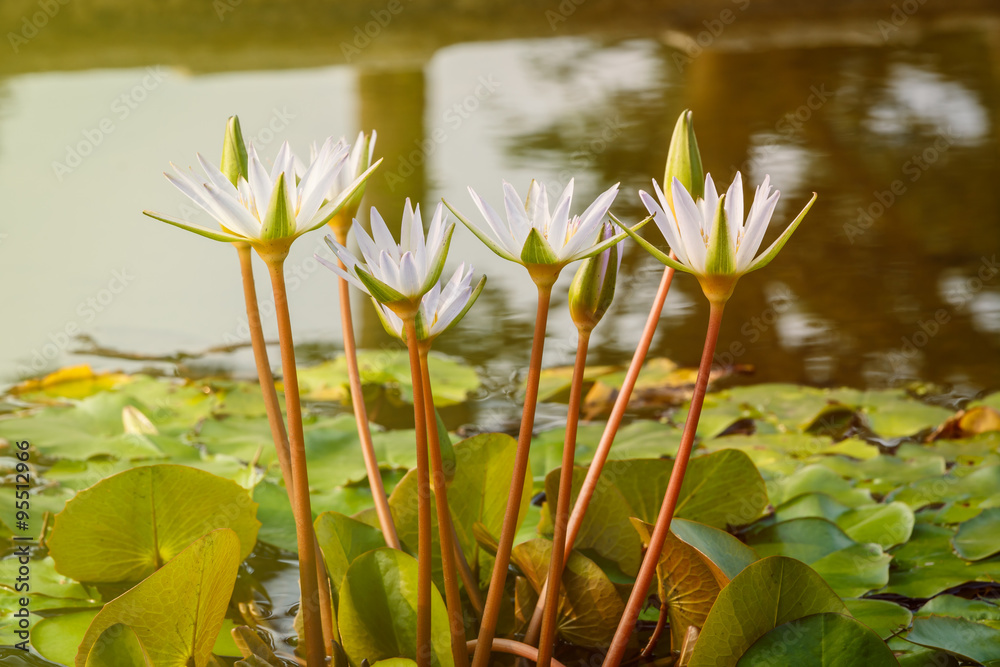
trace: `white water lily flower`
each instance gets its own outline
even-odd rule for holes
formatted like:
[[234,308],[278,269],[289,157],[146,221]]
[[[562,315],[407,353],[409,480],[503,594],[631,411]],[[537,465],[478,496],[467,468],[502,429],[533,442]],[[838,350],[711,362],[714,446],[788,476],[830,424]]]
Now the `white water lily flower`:
[[331,249],[347,270],[318,256],[319,261],[359,289],[391,308],[412,311],[419,301],[434,285],[441,275],[455,225],[447,223],[443,205],[438,205],[425,235],[419,205],[415,209],[407,198],[404,207],[399,244],[395,241],[382,217],[375,208],[371,209],[372,237],[359,224],[355,227],[361,258],[356,257],[352,252],[328,235],[325,239]]
[[[350,188],[354,179],[366,171],[371,165],[375,145],[378,134],[374,130],[367,137],[364,132],[360,132],[354,144],[350,146],[350,151],[342,169],[338,173],[332,185],[326,193],[326,199],[332,201],[338,198],[340,194]],[[364,193],[364,184],[357,189],[340,210],[329,222],[334,229],[346,234],[358,212]],[[320,149],[314,143],[311,147],[311,154],[314,160]],[[297,168],[302,174],[305,170],[305,166],[297,162]],[[341,141],[346,146],[346,140],[341,137]]]
[[[472,282],[473,268],[462,263],[447,283],[438,282],[422,297],[416,318],[417,334],[419,341],[431,341],[458,323],[478,298],[486,282],[485,276],[473,287]],[[392,310],[373,299],[377,312],[384,327],[389,334],[405,341],[405,323]]]
[[556,202],[554,209],[550,210],[546,187],[532,180],[527,197],[523,202],[513,186],[505,181],[503,185],[506,221],[470,187],[469,192],[475,204],[486,221],[489,231],[469,221],[449,205],[454,214],[481,240],[494,252],[505,259],[529,266],[536,265],[563,266],[571,262],[597,254],[610,245],[621,240],[623,236],[601,242],[596,239],[602,223],[618,192],[617,183],[599,196],[581,215],[570,215],[574,183],[572,178]]
[[771,189],[769,175],[756,190],[753,202],[745,218],[742,175],[738,172],[725,195],[719,195],[710,173],[705,177],[704,196],[696,201],[678,179],[674,178],[671,184],[673,208],[657,183],[653,182],[658,201],[644,191],[640,191],[640,197],[676,256],[676,260],[663,253],[630,230],[625,231],[664,264],[698,276],[709,297],[728,298],[737,277],[767,266],[780,251],[816,200],[815,194],[784,232],[761,255],[757,253],[774,211],[780,193]]
[[296,159],[287,142],[282,145],[270,171],[265,168],[252,143],[248,144],[247,174],[239,176],[235,186],[221,171],[198,154],[198,160],[206,176],[202,177],[191,170],[184,171],[174,166],[175,174],[165,174],[168,180],[203,209],[221,225],[221,231],[214,230],[183,220],[144,210],[146,215],[217,241],[250,243],[256,247],[274,245],[287,247],[296,237],[323,226],[349,201],[378,163],[357,177],[334,199],[328,201],[327,196],[349,157],[347,145],[329,138],[297,179],[295,166]]

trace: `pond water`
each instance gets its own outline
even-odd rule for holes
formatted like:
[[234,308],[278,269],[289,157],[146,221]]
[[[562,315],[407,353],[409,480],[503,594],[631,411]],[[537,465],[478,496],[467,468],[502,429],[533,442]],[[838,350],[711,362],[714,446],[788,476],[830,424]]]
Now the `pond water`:
[[[442,42],[407,27],[396,42],[389,25],[357,64],[343,41],[306,47],[284,38],[245,58],[224,43],[195,45],[191,35],[166,48],[149,22],[137,32],[72,31],[82,19],[68,13],[0,67],[0,264],[4,282],[0,377],[5,383],[71,363],[132,370],[253,375],[234,251],[143,217],[142,209],[187,216],[186,200],[160,175],[170,164],[192,165],[198,151],[217,161],[225,119],[236,112],[264,155],[273,156],[282,140],[305,152],[310,141],[377,128],[383,165],[370,182],[367,201],[397,222],[405,196],[429,209],[443,197],[471,215],[467,185],[499,204],[503,178],[523,192],[532,178],[558,188],[574,177],[580,207],[616,181],[623,184],[613,212],[633,222],[643,214],[636,191],[661,175],[670,131],[680,110],[693,108],[705,166],[723,183],[739,168],[753,184],[768,174],[782,194],[774,222],[783,228],[815,190],[820,200],[777,262],[741,281],[723,324],[719,362],[752,365],[750,380],[880,387],[924,380],[962,397],[1000,386],[1000,137],[1000,27],[988,17],[895,27],[882,40],[876,18],[851,24],[793,23],[764,34],[752,26],[698,47],[702,32],[658,25],[583,29],[534,24],[525,40],[487,33],[455,38],[460,25],[445,25]],[[501,387],[526,363],[534,308],[534,290],[521,268],[498,259],[461,227],[451,253],[490,277],[485,293],[464,324],[437,347],[478,364]],[[294,330],[307,360],[329,356],[341,346],[334,277],[311,258],[326,249],[317,233],[298,241],[289,263]],[[617,304],[595,334],[592,361],[627,362],[647,313],[662,267],[633,244],[627,251]],[[700,353],[708,309],[694,279],[677,277],[651,352],[694,366]],[[557,289],[545,364],[570,364],[576,335]],[[354,307],[362,347],[391,345],[368,304],[357,298]],[[262,270],[259,293],[270,294]]]

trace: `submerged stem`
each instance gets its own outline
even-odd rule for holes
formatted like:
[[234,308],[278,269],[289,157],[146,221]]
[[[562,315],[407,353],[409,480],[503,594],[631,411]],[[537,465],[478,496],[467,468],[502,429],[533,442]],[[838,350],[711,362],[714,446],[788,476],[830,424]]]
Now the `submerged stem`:
[[[664,271],[646,322],[621,388],[572,510],[567,528],[565,552],[571,552],[597,485],[598,480],[608,457],[649,349],[669,291],[675,269],[667,267]],[[526,643],[533,644],[538,640],[541,626],[546,587],[544,587],[535,608],[524,639]]]
[[292,485],[292,507],[295,520],[299,558],[301,601],[307,667],[320,667],[326,663],[320,617],[316,615],[321,604],[318,587],[316,543],[312,520],[307,467],[293,338],[284,277],[283,258],[267,261],[273,290],[281,351],[284,390],[288,423]]
[[[271,369],[262,328],[252,266],[251,247],[246,244],[236,245],[241,265],[241,273],[252,349],[267,416],[283,480],[290,502],[294,503],[290,448]],[[334,626],[330,586],[321,552],[317,543],[317,580],[319,591],[320,613],[324,644],[329,655],[337,655],[333,645],[338,636]]]
[[[389,547],[400,549],[400,543],[393,520],[382,480],[372,439],[362,387],[357,358],[357,353],[350,301],[350,286],[344,278],[338,278],[344,350],[349,379],[351,399],[367,475],[379,522],[386,543]],[[338,239],[341,244],[346,244],[346,233],[342,239]],[[343,263],[338,260],[341,268],[346,269]]]
[[537,664],[541,667],[549,667],[554,652],[558,601],[561,581],[566,557],[565,541],[569,516],[576,445],[576,438],[590,335],[590,331],[580,330],[569,398],[569,406],[557,497],[554,514],[554,531],[551,556],[544,598],[544,606]]
[[426,416],[432,480],[437,514],[446,602],[449,618],[452,651],[456,667],[467,667],[469,663],[466,642],[464,617],[458,583],[456,556],[460,547],[455,539],[448,501],[446,484],[441,454],[436,414],[433,402],[427,354],[422,347],[420,355],[423,398]]
[[418,587],[416,645],[416,660],[418,667],[430,667],[432,650],[431,641],[431,566],[432,550],[429,467],[428,462],[427,431],[423,393],[420,389],[423,385],[417,333],[415,319],[411,316],[405,320],[406,339],[409,355],[412,385],[415,389],[413,394],[416,448],[418,511]]
[[522,417],[511,482],[503,523],[479,636],[473,660],[473,667],[487,667],[499,615],[516,528],[526,474],[537,400],[547,320],[551,295],[551,284],[539,283],[536,319]]
[[657,518],[647,551],[644,557],[635,583],[604,662],[604,667],[616,667],[620,664],[652,581],[664,543],[667,537],[692,449],[707,387],[724,308],[724,302],[711,303],[709,323],[695,387],[681,440],[660,511]]

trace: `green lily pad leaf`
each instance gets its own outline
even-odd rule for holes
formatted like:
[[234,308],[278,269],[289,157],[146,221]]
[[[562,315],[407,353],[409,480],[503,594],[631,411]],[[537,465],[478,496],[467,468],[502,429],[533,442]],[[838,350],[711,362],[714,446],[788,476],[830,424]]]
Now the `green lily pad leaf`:
[[415,667],[417,663],[413,660],[406,658],[390,658],[392,659],[380,660],[373,664],[372,667]]
[[680,540],[696,550],[707,559],[712,567],[717,569],[729,580],[733,579],[749,565],[759,559],[759,555],[750,547],[725,531],[698,522],[677,518],[671,521],[670,532]]
[[887,639],[900,631],[908,627],[914,615],[906,608],[892,602],[885,600],[860,598],[855,600],[850,598],[843,600],[852,616],[874,631],[883,639]]
[[[396,549],[382,548],[367,552],[356,558],[346,572],[340,593],[339,627],[344,649],[352,667],[360,667],[362,660],[374,661],[399,657],[416,658],[417,560]],[[436,667],[449,667],[454,665],[451,653],[447,613],[444,603],[435,586],[431,589],[431,637],[432,647],[431,664]]]
[[906,640],[917,645],[944,651],[958,658],[979,663],[987,667],[994,667],[1000,664],[1000,630],[978,623],[962,619],[943,616],[916,617]]
[[916,616],[923,616],[936,615],[960,618],[972,621],[1000,621],[1000,606],[986,600],[971,600],[947,594],[936,596],[925,604],[917,611]]
[[729,389],[726,393],[729,400],[745,406],[765,420],[787,430],[803,432],[822,428],[825,424],[834,422],[837,415],[853,414],[853,408],[831,400],[828,394],[822,390],[790,384],[762,384]]
[[954,531],[948,528],[928,524],[918,523],[914,528],[913,534],[907,543],[893,550],[894,564],[889,583],[885,591],[914,598],[930,598],[945,590],[973,581],[993,582],[997,580],[997,573],[1000,569],[1000,557],[970,563],[960,558],[953,552],[951,542]]
[[[661,459],[608,460],[603,477],[614,483],[598,485],[576,541],[576,548],[593,551],[598,555],[614,562],[627,574],[634,574],[638,569],[641,553],[641,541],[628,524],[631,517],[653,524],[659,511],[673,465],[673,461]],[[768,502],[764,483],[750,459],[740,451],[727,449],[690,459],[674,515],[721,529],[750,523],[762,514]],[[547,476],[545,486],[548,499],[557,497],[560,470],[555,470]],[[574,472],[572,497],[574,502],[587,472],[578,467]],[[553,509],[547,501],[545,512],[547,519],[551,524]]]
[[114,624],[106,629],[97,640],[86,661],[86,667],[154,667],[145,649],[134,631],[129,627],[123,624]]
[[821,577],[801,561],[775,555],[752,563],[723,589],[711,610],[696,644],[689,667],[735,667],[741,657],[759,639],[778,626],[812,614],[831,613],[846,613],[846,606]]
[[958,667],[958,662],[952,655],[932,649],[928,649],[911,644],[906,645],[914,648],[912,651],[901,652],[897,653],[897,657],[900,667]]
[[835,523],[838,517],[851,509],[826,494],[822,493],[811,493],[798,496],[776,507],[773,515],[761,520],[760,525],[770,525],[801,518],[821,518]]
[[324,512],[315,521],[316,534],[330,576],[335,597],[339,595],[344,576],[352,562],[363,553],[386,546],[382,533],[377,529],[342,514],[331,512]]
[[985,510],[977,516],[961,524],[952,541],[956,551],[963,559],[976,561],[989,557],[1000,552],[1000,508],[991,508]]
[[872,542],[886,548],[906,542],[912,533],[915,522],[914,513],[907,504],[900,502],[860,507],[841,514],[835,520],[848,536],[859,542]]
[[[400,401],[408,404],[412,403],[412,387],[408,357],[405,350],[364,350],[358,352],[358,363],[362,381],[367,396],[373,388],[389,392]],[[470,394],[479,388],[481,381],[474,369],[447,356],[432,352],[429,356],[429,370],[433,379],[432,390],[435,406],[440,407],[464,403]],[[342,356],[331,361],[300,370],[298,377],[303,398],[320,401],[335,401],[348,404],[350,400],[349,380],[346,358]]]
[[898,667],[898,663],[892,652],[877,634],[849,616],[838,613],[821,613],[794,620],[770,631],[752,645],[737,663],[737,667],[767,667],[773,665],[776,655],[785,664],[807,667],[854,667],[858,665],[869,667]]
[[879,455],[860,462],[844,457],[827,457],[821,462],[839,475],[855,481],[858,486],[878,494],[885,495],[902,485],[923,479],[943,475],[946,470],[946,461],[944,457],[926,455],[912,459],[907,459],[900,456]]
[[825,493],[844,505],[851,507],[873,504],[873,498],[867,490],[855,488],[846,480],[822,464],[811,464],[803,467],[780,481],[768,485],[769,496],[773,504],[780,505],[801,495],[812,493]]
[[[615,586],[599,566],[578,552],[574,550],[567,560],[562,577],[562,586],[557,609],[557,632],[562,639],[577,645],[589,647],[601,647],[609,645],[616,629],[607,620],[620,617],[624,609],[624,604]],[[536,594],[540,592],[541,587],[548,573],[552,544],[548,539],[534,539],[515,546],[512,552],[511,560],[524,574]]]
[[[100,604],[98,595],[77,582],[57,572],[52,556],[41,559],[33,559],[30,563],[31,575],[29,597],[48,598],[57,601],[56,608],[81,608]],[[15,585],[18,575],[19,559],[15,558],[0,559],[0,590],[16,592]],[[40,601],[33,600],[31,606],[33,610],[40,608]]]
[[853,597],[862,595],[870,591],[883,588],[889,582],[889,565],[892,557],[884,552],[877,544],[868,543],[855,545],[832,553],[809,564],[841,597]]
[[904,502],[915,510],[928,505],[940,502],[971,499],[984,499],[1000,494],[1000,466],[993,465],[979,468],[963,476],[953,473],[943,476],[924,479],[903,487],[890,495],[889,499]]
[[863,413],[871,430],[883,437],[890,438],[909,436],[940,425],[952,416],[953,412],[945,408],[926,404],[909,397],[905,391],[893,390],[881,392],[870,392],[865,396]]
[[[471,567],[479,561],[479,548],[472,528],[480,523],[488,534],[500,535],[510,486],[517,443],[515,439],[505,434],[489,433],[475,436],[458,443],[453,447],[456,459],[455,475],[448,487],[448,499],[459,543]],[[417,493],[416,470],[411,470],[399,483],[390,496],[389,501],[400,539],[414,548],[417,542]],[[518,525],[523,522],[532,496],[532,486],[529,481],[523,488]],[[432,516],[433,534],[437,540],[437,517],[432,493]],[[436,573],[440,571],[440,549],[434,549],[434,566]]]
[[816,561],[839,550],[852,546],[856,543],[841,529],[835,524],[824,519],[807,517],[775,524],[747,536],[747,542],[762,557],[780,555],[798,559],[808,564]]
[[132,628],[153,663],[159,667],[206,667],[228,607],[240,561],[240,537],[229,528],[210,532],[199,539],[135,587],[107,604],[93,620],[79,648],[75,662],[76,667],[85,667],[87,658],[103,632],[119,622]]
[[78,652],[79,645],[100,609],[90,609],[58,615],[40,620],[33,629],[31,639],[33,646],[38,653],[47,659],[63,665],[72,665]]
[[248,556],[253,547],[260,524],[255,517],[256,505],[245,490],[233,482],[190,467],[166,464],[136,468],[113,476],[78,494],[56,517],[48,547],[59,572],[76,580],[94,583],[139,581],[146,578],[200,537],[218,528],[231,528],[240,540],[240,561]]
[[257,485],[253,491],[253,501],[258,504],[257,517],[261,524],[257,538],[262,541],[292,552],[297,552],[298,546],[294,518],[286,489],[274,483],[265,481]]

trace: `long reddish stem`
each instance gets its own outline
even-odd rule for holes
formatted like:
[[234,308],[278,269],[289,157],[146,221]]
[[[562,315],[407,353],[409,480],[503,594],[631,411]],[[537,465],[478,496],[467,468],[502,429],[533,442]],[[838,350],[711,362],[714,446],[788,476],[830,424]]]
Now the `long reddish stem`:
[[[492,652],[498,652],[512,654],[531,661],[536,661],[538,656],[538,650],[524,643],[508,639],[498,638],[493,638],[491,646]],[[467,643],[467,650],[477,652],[480,645],[480,640],[472,640]],[[565,667],[562,663],[552,658],[551,663],[552,667]]]
[[551,285],[539,284],[536,320],[521,423],[510,488],[495,561],[481,625],[479,637],[473,660],[473,667],[487,667],[501,604],[504,597],[504,589],[516,528],[526,474],[537,400],[547,320],[551,295]]
[[299,558],[301,601],[307,667],[320,667],[325,664],[325,654],[321,620],[317,613],[319,602],[315,533],[313,528],[302,420],[293,338],[288,305],[282,258],[267,261],[274,297],[281,351],[285,399],[288,421],[293,497],[292,507],[295,520]]
[[[400,549],[400,544],[381,476],[371,434],[363,392],[357,358],[357,353],[350,299],[350,287],[345,279],[339,278],[339,296],[345,358],[347,363],[351,397],[362,453],[379,523],[386,543],[389,547]],[[338,230],[338,240],[342,245],[346,244],[346,234],[341,234]],[[341,269],[347,268],[338,259]]]
[[[290,502],[294,502],[290,449],[271,370],[260,318],[259,309],[253,274],[251,249],[248,244],[238,244],[237,249],[241,266],[241,273],[252,348],[259,382],[283,480]],[[338,636],[334,627],[331,592],[323,558],[317,541],[316,546],[317,579],[319,591],[320,612],[324,644],[329,655],[337,656],[333,644]]]
[[580,330],[569,398],[569,405],[558,491],[554,514],[555,519],[552,552],[548,574],[541,633],[537,663],[541,667],[549,667],[553,656],[560,584],[565,561],[565,541],[569,517],[576,445],[576,438],[590,335],[590,331]]
[[708,328],[696,383],[680,444],[660,511],[657,517],[652,536],[626,607],[604,661],[604,667],[616,667],[620,664],[649,589],[669,530],[693,446],[710,374],[724,308],[724,302],[711,304]]
[[[416,643],[416,660],[418,667],[430,667],[432,650],[431,641],[431,587],[432,529],[426,417],[422,391],[415,390],[413,394],[415,429],[418,500],[418,585]],[[416,389],[423,386],[418,340],[415,320],[412,316],[405,319],[405,329],[410,365],[412,386]]]
[[[645,325],[605,429],[588,470],[569,519],[567,531],[565,551],[570,552],[574,546],[575,540],[582,526],[583,520],[597,486],[598,480],[605,464],[627,408],[636,383],[652,342],[672,281],[675,269],[667,267],[664,272]],[[546,592],[544,587],[535,608],[524,639],[529,645],[535,644],[539,637],[543,613],[543,603]]]
[[426,414],[431,473],[438,524],[446,602],[449,618],[452,651],[456,667],[467,667],[469,663],[466,645],[465,626],[457,575],[456,550],[457,546],[452,525],[438,432],[437,419],[433,402],[427,355],[425,349],[421,348],[420,360],[423,398]]

